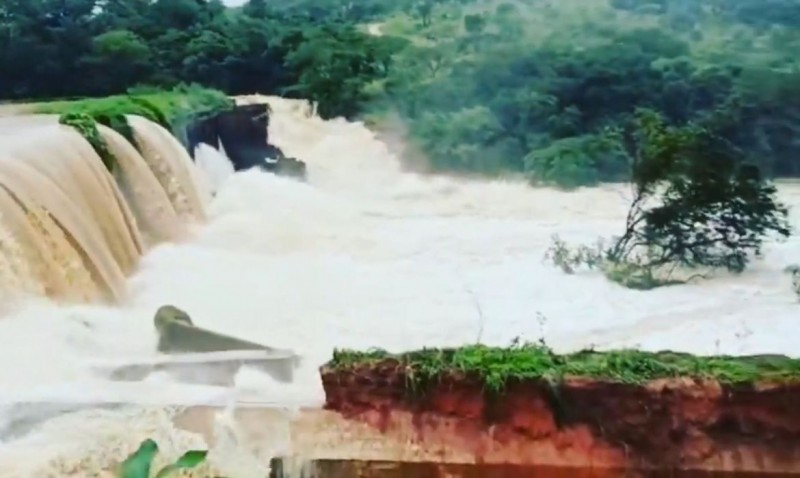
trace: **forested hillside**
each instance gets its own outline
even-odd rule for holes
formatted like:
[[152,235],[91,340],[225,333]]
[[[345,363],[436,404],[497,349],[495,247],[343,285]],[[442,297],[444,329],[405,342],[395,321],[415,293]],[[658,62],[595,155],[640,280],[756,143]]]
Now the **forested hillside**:
[[1,0],[0,5],[0,96],[6,100],[112,94],[137,85],[165,87],[192,81],[233,93],[279,93],[317,100],[322,116],[366,116],[371,122],[400,119],[435,169],[492,174],[523,173],[535,181],[569,186],[626,178],[629,158],[619,146],[618,133],[638,107],[657,111],[671,124],[698,123],[721,134],[767,171],[779,175],[800,175],[800,3],[796,0],[529,0],[507,1],[457,0],[252,0],[242,8],[227,9],[217,0]]

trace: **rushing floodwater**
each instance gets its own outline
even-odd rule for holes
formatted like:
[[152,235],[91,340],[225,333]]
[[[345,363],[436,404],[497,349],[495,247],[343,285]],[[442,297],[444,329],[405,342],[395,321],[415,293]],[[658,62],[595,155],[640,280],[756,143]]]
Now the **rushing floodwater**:
[[[541,261],[554,232],[571,242],[592,242],[597,236],[617,233],[626,210],[626,188],[617,185],[568,193],[503,182],[471,182],[406,174],[384,145],[360,124],[315,119],[298,103],[273,99],[272,141],[309,165],[309,185],[254,171],[234,174],[210,158],[219,190],[210,210],[210,220],[187,243],[162,245],[148,253],[130,284],[130,300],[116,307],[85,306],[59,307],[44,301],[8,310],[0,325],[0,391],[3,404],[34,399],[67,401],[120,400],[135,402],[226,400],[221,390],[166,384],[111,384],[92,377],[86,362],[95,358],[152,355],[155,339],[151,316],[166,302],[187,310],[197,325],[283,348],[292,348],[307,358],[304,369],[293,386],[274,385],[261,376],[241,376],[242,386],[263,399],[290,405],[315,405],[323,399],[316,367],[329,358],[333,347],[380,347],[395,351],[425,346],[452,346],[478,341],[505,346],[513,339],[536,340],[544,333],[546,342],[562,351],[594,344],[599,347],[637,346],[648,349],[673,349],[699,353],[796,353],[798,302],[782,269],[800,257],[800,247],[795,239],[769,248],[766,258],[743,275],[647,292],[626,290],[591,272],[568,276]],[[96,465],[78,462],[90,454],[97,460],[118,455],[138,436],[156,435],[180,448],[193,440],[168,429],[168,418],[153,411],[135,416],[121,412],[91,412],[51,422],[23,442],[10,441],[0,452],[0,475],[25,477],[35,464],[60,455],[59,469],[91,469]],[[800,204],[800,186],[784,183],[780,193],[790,205]]]

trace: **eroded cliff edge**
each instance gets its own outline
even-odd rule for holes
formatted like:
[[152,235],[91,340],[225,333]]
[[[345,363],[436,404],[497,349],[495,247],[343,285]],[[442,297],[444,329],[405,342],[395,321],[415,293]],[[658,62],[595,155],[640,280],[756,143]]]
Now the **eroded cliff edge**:
[[545,348],[531,345],[502,350],[478,346],[451,350],[427,350],[400,355],[339,351],[321,370],[327,409],[348,420],[378,430],[386,440],[425,449],[442,461],[611,469],[701,470],[735,472],[796,472],[800,470],[800,361],[776,356],[730,357],[701,357],[671,353],[650,354],[634,351],[556,355]]

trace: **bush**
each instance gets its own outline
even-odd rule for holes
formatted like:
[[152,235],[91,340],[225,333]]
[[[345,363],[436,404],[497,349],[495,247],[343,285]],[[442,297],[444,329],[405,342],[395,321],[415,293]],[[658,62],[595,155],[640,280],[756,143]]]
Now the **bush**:
[[556,140],[547,147],[533,151],[524,158],[525,168],[533,183],[552,184],[567,188],[594,185],[603,180],[624,180],[628,169],[625,157],[619,145],[610,134],[572,137]]
[[771,234],[786,238],[790,233],[787,208],[776,200],[777,192],[774,185],[762,179],[758,168],[745,162],[736,149],[703,125],[691,124],[680,127],[668,126],[660,116],[652,111],[641,110],[632,125],[619,137],[630,160],[634,194],[626,219],[624,233],[608,248],[601,246],[595,249],[579,248],[573,253],[557,238],[545,257],[569,273],[581,264],[602,268],[611,279],[633,288],[650,288],[680,282],[671,278],[676,268],[698,268],[725,269],[732,272],[742,272],[752,257],[761,254],[764,239]]

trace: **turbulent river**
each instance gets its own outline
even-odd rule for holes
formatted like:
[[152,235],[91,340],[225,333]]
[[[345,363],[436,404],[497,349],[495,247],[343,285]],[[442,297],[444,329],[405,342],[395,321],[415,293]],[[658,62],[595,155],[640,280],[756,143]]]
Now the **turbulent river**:
[[[541,261],[554,233],[571,242],[593,242],[596,237],[619,232],[627,205],[627,188],[616,185],[567,192],[531,188],[522,183],[472,181],[403,172],[398,160],[363,124],[318,119],[300,102],[269,98],[273,109],[269,138],[289,155],[308,162],[309,183],[305,184],[254,171],[231,174],[222,157],[206,149],[201,160],[219,190],[208,209],[209,221],[191,232],[188,240],[162,244],[148,252],[127,284],[130,296],[115,306],[59,306],[45,299],[4,306],[0,327],[0,427],[7,427],[0,451],[0,476],[90,476],[131,450],[142,438],[156,437],[166,450],[198,446],[198,438],[172,428],[164,403],[223,403],[232,399],[229,391],[154,380],[124,385],[97,379],[86,366],[90,359],[151,355],[155,338],[151,317],[159,306],[171,303],[189,312],[198,325],[278,347],[294,349],[306,359],[295,383],[282,386],[252,372],[240,375],[238,394],[288,407],[319,405],[323,398],[316,367],[328,359],[334,347],[379,347],[394,351],[427,346],[455,346],[477,341],[504,346],[516,338],[533,341],[542,337],[558,351],[593,345],[600,348],[628,346],[705,353],[796,353],[798,303],[783,267],[800,259],[800,244],[795,239],[769,246],[765,258],[741,276],[721,276],[708,281],[647,292],[626,290],[591,272],[567,275]],[[141,409],[86,410],[48,419],[24,435],[10,433],[24,403],[93,403],[118,401],[143,404]],[[800,204],[800,184],[782,183],[781,196],[791,207]],[[796,207],[792,209],[793,223],[800,224]]]

